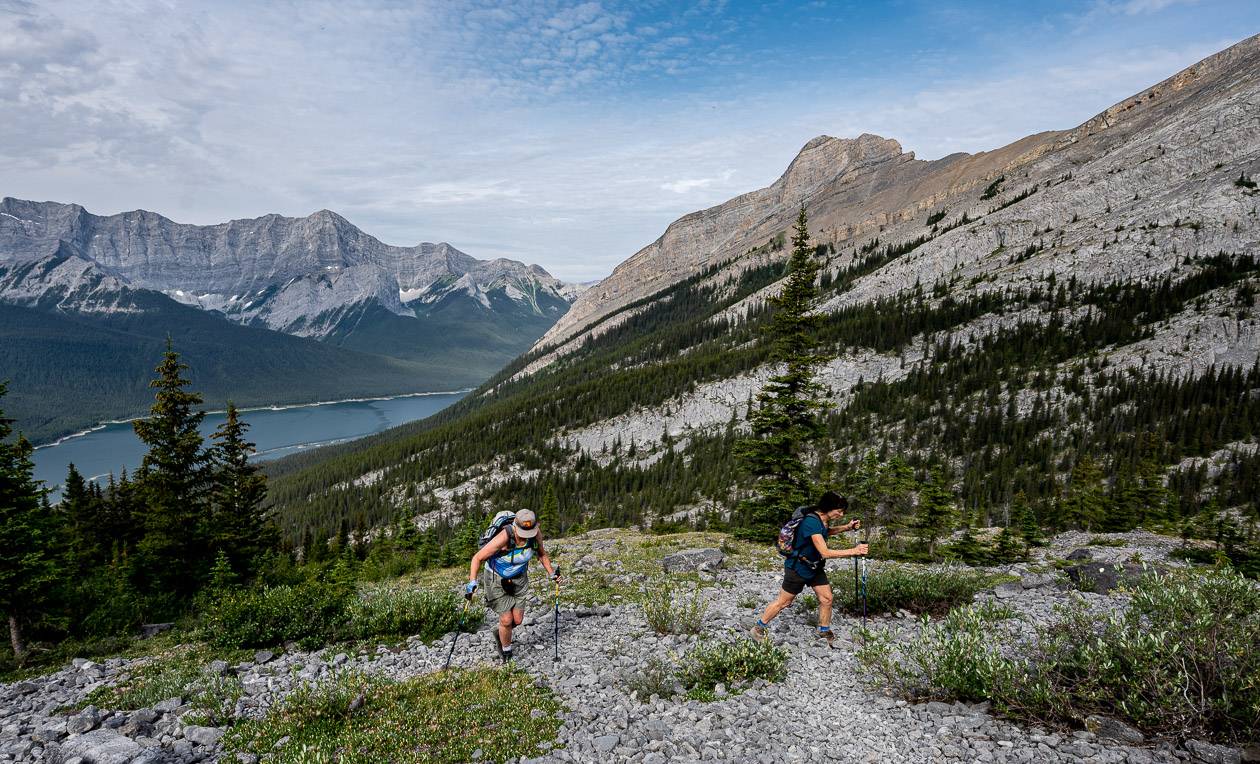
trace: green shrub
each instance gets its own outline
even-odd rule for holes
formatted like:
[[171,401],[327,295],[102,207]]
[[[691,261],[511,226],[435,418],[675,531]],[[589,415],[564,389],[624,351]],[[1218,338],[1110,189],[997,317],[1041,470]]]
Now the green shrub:
[[[901,609],[918,614],[942,615],[957,606],[971,602],[975,594],[1013,577],[988,573],[964,567],[942,566],[923,566],[911,564],[882,563],[868,568],[866,588],[866,612],[870,614],[893,613]],[[848,584],[847,576],[834,576],[833,586],[839,607],[854,615],[862,613],[862,603]]]
[[906,696],[989,699],[997,711],[1028,721],[1074,724],[1093,714],[1118,717],[1152,735],[1162,737],[1205,737],[1233,742],[1247,739],[1260,724],[1260,589],[1237,572],[1225,567],[1201,575],[1193,570],[1146,576],[1137,582],[1126,611],[1100,615],[1089,612],[1080,601],[1062,610],[1059,622],[1039,628],[1033,641],[1018,646],[1019,655],[1001,652],[1014,643],[1012,632],[975,607],[956,611],[939,624],[928,624],[912,642],[896,648],[887,633],[874,633],[858,656],[884,682]]
[[349,595],[340,587],[311,581],[298,584],[249,589],[225,594],[214,603],[204,619],[204,634],[210,644],[223,648],[261,647],[277,645],[290,640],[297,641],[305,647],[316,647],[342,632]]
[[787,652],[769,642],[742,638],[732,642],[701,643],[689,651],[684,658],[678,672],[679,679],[692,697],[706,698],[720,682],[730,689],[735,689],[736,684],[759,678],[772,682],[781,681],[786,675]]
[[430,641],[457,628],[461,611],[459,599],[455,594],[387,585],[375,585],[367,588],[346,604],[346,634],[352,638],[366,639],[386,635],[416,635],[425,641]]
[[499,762],[540,754],[540,744],[555,739],[561,722],[555,717],[562,708],[547,689],[539,687],[522,670],[507,668],[444,671],[397,683],[350,672],[298,688],[261,719],[245,721],[232,728],[223,739],[229,755],[237,752],[265,755],[271,764],[308,764],[315,762],[394,762],[398,764],[453,764],[470,761],[476,748],[486,752],[482,760]]
[[708,606],[708,601],[698,584],[689,595],[683,594],[669,579],[659,579],[645,587],[641,597],[641,604],[647,623],[659,634],[699,634]]
[[639,666],[634,675],[627,683],[627,689],[640,701],[647,701],[654,695],[664,699],[675,695],[677,680],[674,667],[666,660],[658,656],[651,656],[643,665]]

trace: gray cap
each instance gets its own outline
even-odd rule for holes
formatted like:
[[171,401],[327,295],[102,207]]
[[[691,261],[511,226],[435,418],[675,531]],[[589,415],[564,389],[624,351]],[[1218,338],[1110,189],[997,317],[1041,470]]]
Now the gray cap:
[[526,509],[521,509],[516,512],[514,522],[514,531],[517,536],[523,538],[531,538],[537,535],[538,531],[538,526],[536,517],[533,511]]

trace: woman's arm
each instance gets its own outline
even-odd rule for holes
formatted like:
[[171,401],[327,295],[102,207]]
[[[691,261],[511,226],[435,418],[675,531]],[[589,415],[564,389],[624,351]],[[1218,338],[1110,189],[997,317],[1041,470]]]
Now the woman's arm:
[[810,536],[815,548],[824,559],[844,558],[867,555],[868,544],[859,544],[852,548],[844,550],[833,550],[828,547],[822,534],[815,534]]
[[549,576],[556,576],[556,569],[545,549],[541,532],[537,535],[537,542],[539,554],[539,560]]
[[477,552],[473,556],[470,563],[469,582],[476,581],[482,563],[505,548],[507,544],[507,530],[505,529],[498,533],[495,537]]

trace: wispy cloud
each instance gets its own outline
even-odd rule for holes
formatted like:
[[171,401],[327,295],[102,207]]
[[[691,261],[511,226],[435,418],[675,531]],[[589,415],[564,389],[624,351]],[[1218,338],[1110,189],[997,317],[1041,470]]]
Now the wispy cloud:
[[[821,133],[843,136],[875,131],[924,156],[990,149],[1035,130],[1067,127],[1230,42],[1250,25],[1260,27],[1260,10],[1204,0],[1193,8],[1167,0],[1117,1],[1087,7],[1101,14],[1083,30],[1072,17],[1029,15],[1020,4],[1000,5],[1005,15],[911,0],[894,13],[875,4],[672,2],[665,0],[431,0],[414,4],[367,0],[278,0],[268,3],[143,0],[0,1],[0,195],[80,202],[100,213],[145,207],[187,222],[207,223],[274,212],[298,216],[330,207],[391,244],[445,240],[478,257],[506,256],[539,263],[561,276],[585,280],[602,275],[659,234],[672,219],[774,181],[806,140]],[[1043,39],[1035,49],[1002,45],[1031,28]]]

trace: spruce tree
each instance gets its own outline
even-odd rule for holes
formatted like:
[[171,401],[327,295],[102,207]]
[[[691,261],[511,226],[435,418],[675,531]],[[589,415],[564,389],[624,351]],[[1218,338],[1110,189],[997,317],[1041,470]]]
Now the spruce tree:
[[560,538],[563,534],[560,521],[557,497],[554,484],[549,483],[537,516],[539,526],[548,538]]
[[200,585],[208,572],[212,556],[204,534],[209,484],[208,455],[198,428],[205,414],[195,409],[203,402],[201,396],[185,389],[190,383],[183,375],[188,367],[181,363],[169,340],[163,359],[156,369],[157,377],[149,385],[157,391],[149,417],[132,423],[136,434],[148,447],[137,477],[142,508],[143,535],[137,547],[142,579],[151,593],[179,597],[192,594]]
[[925,546],[929,557],[935,559],[937,541],[951,529],[956,513],[954,496],[944,471],[939,467],[935,467],[931,470],[929,478],[920,491],[918,512],[914,524],[916,535]]
[[814,370],[826,359],[817,349],[818,316],[812,312],[818,299],[815,283],[819,267],[810,248],[807,215],[802,205],[796,223],[787,279],[780,294],[771,300],[774,311],[770,322],[771,362],[780,367],[757,395],[756,404],[748,418],[751,434],[736,444],[735,452],[745,470],[753,477],[753,496],[741,502],[747,521],[735,534],[750,540],[771,541],[796,507],[807,504],[810,497],[809,470],[805,462],[805,449],[825,435],[819,416],[824,388],[813,379]]
[[210,452],[213,470],[209,538],[217,553],[226,554],[233,570],[242,577],[249,578],[256,573],[264,555],[278,544],[278,535],[262,507],[266,494],[265,475],[249,460],[255,446],[244,438],[249,424],[240,419],[236,406],[229,401],[225,420],[213,434],[214,443]]
[[1063,504],[1065,519],[1076,526],[1087,531],[1098,529],[1103,523],[1107,515],[1108,503],[1103,482],[1102,470],[1093,458],[1087,455],[1080,458],[1072,470],[1070,485]]
[[[26,655],[26,647],[23,629],[46,615],[51,603],[52,587],[62,572],[59,568],[60,530],[56,515],[48,506],[43,488],[35,478],[31,444],[19,435],[16,441],[10,442],[12,420],[5,418],[0,410],[0,608],[7,620],[11,647],[15,657],[20,660]],[[0,383],[0,398],[6,393],[5,385]]]

